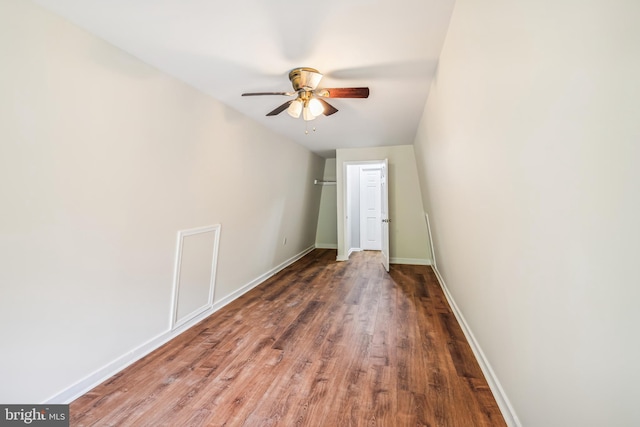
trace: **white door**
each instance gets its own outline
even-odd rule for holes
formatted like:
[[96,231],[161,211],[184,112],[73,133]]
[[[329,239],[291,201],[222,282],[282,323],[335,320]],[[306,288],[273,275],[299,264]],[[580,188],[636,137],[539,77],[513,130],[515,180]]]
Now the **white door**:
[[380,184],[381,182],[381,245],[382,247],[381,252],[383,256],[383,264],[386,271],[389,272],[389,223],[390,221],[388,209],[388,187],[389,183],[388,176],[388,159],[385,159],[382,166]]
[[382,230],[381,215],[381,201],[382,197],[381,186],[381,169],[379,166],[374,168],[364,167],[360,168],[360,248],[363,250],[382,250],[381,234]]

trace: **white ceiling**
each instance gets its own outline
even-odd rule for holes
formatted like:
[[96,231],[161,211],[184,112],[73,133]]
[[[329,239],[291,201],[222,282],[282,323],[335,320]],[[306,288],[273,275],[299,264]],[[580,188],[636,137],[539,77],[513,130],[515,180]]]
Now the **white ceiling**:
[[[161,70],[180,79],[274,130],[327,157],[333,157],[335,148],[412,144],[449,22],[454,0],[326,0],[319,2],[283,0],[108,0],[33,0],[41,5]],[[319,87],[350,87],[369,86],[371,93],[369,99],[332,99],[328,101],[340,111],[329,117],[322,116],[311,122],[291,118],[286,112],[274,117],[265,117],[266,113],[289,99],[281,96],[241,97],[242,92],[289,91],[288,71],[299,66],[314,67],[325,75]],[[310,132],[305,135],[305,124]]]

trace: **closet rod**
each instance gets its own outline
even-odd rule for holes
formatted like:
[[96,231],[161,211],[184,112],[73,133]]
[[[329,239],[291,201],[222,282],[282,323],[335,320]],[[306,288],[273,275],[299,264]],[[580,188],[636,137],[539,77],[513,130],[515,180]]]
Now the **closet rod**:
[[314,184],[317,185],[335,185],[336,183],[336,181],[329,181],[317,180],[318,179],[314,180]]

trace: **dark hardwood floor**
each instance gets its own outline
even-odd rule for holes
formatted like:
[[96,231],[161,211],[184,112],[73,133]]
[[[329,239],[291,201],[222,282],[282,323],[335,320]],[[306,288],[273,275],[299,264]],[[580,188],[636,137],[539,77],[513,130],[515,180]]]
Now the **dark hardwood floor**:
[[430,268],[423,266],[393,265],[389,274],[383,271],[378,252],[356,252],[348,262],[335,262],[336,250],[316,250],[299,261],[70,404],[71,426],[429,426],[505,426],[504,421],[472,352]]

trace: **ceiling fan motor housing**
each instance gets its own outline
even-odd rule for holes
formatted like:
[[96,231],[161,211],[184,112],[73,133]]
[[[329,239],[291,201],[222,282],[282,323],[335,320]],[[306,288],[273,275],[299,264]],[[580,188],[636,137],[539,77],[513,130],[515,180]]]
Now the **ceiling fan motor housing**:
[[295,91],[306,90],[313,90],[317,87],[321,80],[323,75],[317,70],[312,68],[304,67],[296,68],[290,71],[289,78]]

